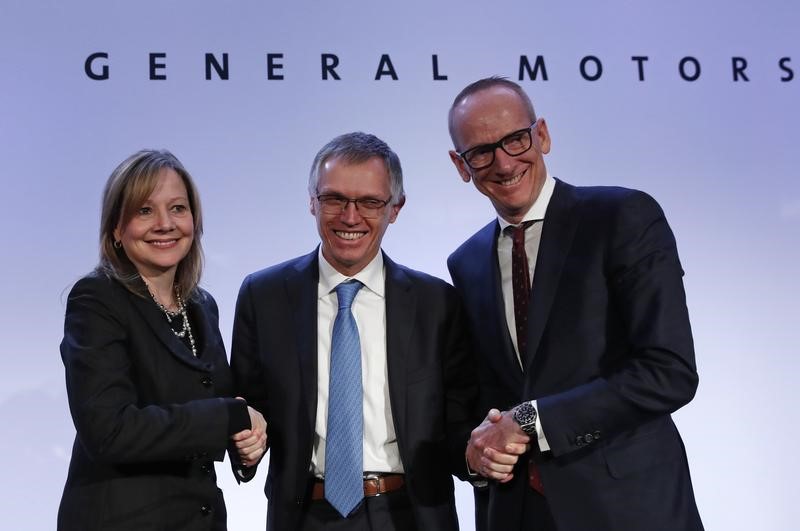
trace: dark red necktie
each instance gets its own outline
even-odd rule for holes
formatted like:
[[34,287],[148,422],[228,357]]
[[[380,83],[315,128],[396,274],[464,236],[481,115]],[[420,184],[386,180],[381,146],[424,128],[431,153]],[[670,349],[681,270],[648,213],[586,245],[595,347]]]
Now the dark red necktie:
[[517,226],[509,226],[506,230],[510,232],[512,237],[512,282],[515,320],[519,358],[524,363],[527,341],[527,317],[531,286],[527,255],[525,248],[525,230],[535,222],[527,221]]
[[[527,221],[519,225],[507,227],[512,237],[512,282],[515,320],[518,350],[521,362],[525,361],[527,342],[527,327],[528,305],[530,297],[531,285],[527,254],[525,248],[525,230],[536,221]],[[544,496],[544,490],[537,464],[530,458],[528,465],[528,476],[529,486]],[[531,441],[532,446],[538,441]]]

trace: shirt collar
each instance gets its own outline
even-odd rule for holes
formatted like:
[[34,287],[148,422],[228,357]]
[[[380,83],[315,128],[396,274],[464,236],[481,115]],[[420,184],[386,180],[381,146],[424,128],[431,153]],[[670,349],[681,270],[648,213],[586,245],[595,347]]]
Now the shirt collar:
[[[520,223],[533,220],[544,220],[546,210],[553,193],[555,186],[555,179],[548,173],[539,195],[527,213],[523,217]],[[498,216],[498,220],[502,234],[504,229],[512,224],[500,216]]]
[[361,282],[368,289],[380,297],[384,297],[385,285],[384,265],[383,254],[380,250],[376,255],[364,268],[354,275],[349,277],[341,274],[323,257],[321,245],[318,251],[319,272],[318,293],[318,298],[324,297],[330,294],[340,283],[350,279],[355,279]]

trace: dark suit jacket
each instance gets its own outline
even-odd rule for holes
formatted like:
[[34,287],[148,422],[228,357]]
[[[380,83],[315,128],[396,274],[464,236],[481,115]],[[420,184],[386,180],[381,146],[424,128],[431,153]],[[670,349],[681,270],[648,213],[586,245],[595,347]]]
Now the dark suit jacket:
[[218,326],[218,310],[212,297],[203,291],[189,305],[189,314],[198,349],[198,358],[172,333],[161,310],[150,299],[134,295],[121,284],[98,272],[77,281],[67,301],[64,338],[61,344],[70,407],[77,433],[58,517],[58,530],[204,530],[225,528],[225,509],[221,492],[216,486],[213,460],[222,460],[229,438],[229,411],[242,407],[240,401],[218,397],[231,395],[232,380]]
[[[702,529],[693,494],[684,447],[670,414],[693,399],[698,380],[680,265],[674,237],[658,204],[645,193],[621,188],[572,186],[558,180],[544,219],[529,308],[527,352],[522,353],[524,371],[517,362],[506,323],[497,260],[498,222],[492,221],[455,251],[447,261],[453,281],[464,300],[477,347],[483,412],[489,407],[508,408],[525,400],[535,399],[552,456],[534,456],[538,461],[548,504],[560,531],[584,530],[665,531]],[[521,523],[520,509],[526,483],[526,473],[520,468],[511,484],[490,486],[489,512],[492,530],[528,529],[531,523]]]
[[[384,256],[386,276],[386,319],[389,395],[400,454],[406,475],[407,490],[420,529],[455,530],[457,525],[451,474],[466,475],[464,454],[470,430],[474,425],[473,411],[477,388],[471,354],[464,328],[462,305],[454,289],[443,281],[401,266]],[[238,298],[233,335],[231,364],[239,392],[267,418],[270,449],[270,464],[265,490],[268,500],[267,530],[295,530],[309,501],[311,461],[317,402],[317,324],[318,254],[314,252],[253,274],[245,278]]]

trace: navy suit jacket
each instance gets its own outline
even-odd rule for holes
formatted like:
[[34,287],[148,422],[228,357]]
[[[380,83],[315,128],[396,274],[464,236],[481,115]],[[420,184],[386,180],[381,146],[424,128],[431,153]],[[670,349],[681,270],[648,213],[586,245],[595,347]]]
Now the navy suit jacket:
[[[471,428],[475,426],[474,411],[477,385],[461,302],[453,287],[443,281],[394,263],[384,255],[386,278],[386,322],[389,395],[401,459],[405,470],[407,490],[420,529],[457,530],[452,474],[466,477],[464,453]],[[240,289],[234,325],[231,364],[239,393],[267,418],[270,460],[265,489],[268,500],[267,530],[296,529],[310,500],[311,460],[317,404],[317,343],[318,255],[316,251],[248,276]]]
[[[547,502],[559,531],[584,530],[665,531],[702,529],[693,494],[684,447],[670,414],[693,399],[698,381],[680,263],[673,235],[659,205],[645,193],[616,187],[575,187],[558,180],[546,212],[529,302],[527,350],[521,354],[523,368],[518,363],[505,320],[497,254],[498,222],[492,221],[463,244],[449,257],[448,266],[455,286],[464,300],[477,349],[481,390],[481,411],[494,407],[505,409],[534,398],[552,454],[543,457],[535,447]],[[531,523],[522,522],[521,507],[527,484],[524,457],[511,483],[490,485],[488,512],[491,530],[528,529]]]

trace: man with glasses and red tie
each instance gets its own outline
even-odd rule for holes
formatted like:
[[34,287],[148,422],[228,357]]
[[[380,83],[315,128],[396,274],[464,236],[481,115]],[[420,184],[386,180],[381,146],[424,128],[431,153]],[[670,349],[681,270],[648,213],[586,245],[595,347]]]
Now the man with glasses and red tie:
[[472,472],[489,480],[488,490],[476,489],[476,522],[478,529],[568,531],[682,531],[703,529],[695,502],[685,449],[670,414],[692,400],[699,382],[676,242],[659,205],[646,193],[617,187],[575,187],[549,175],[543,159],[552,142],[544,118],[537,118],[532,103],[519,84],[495,76],[470,84],[456,97],[449,113],[449,131],[455,148],[449,154],[463,181],[472,183],[492,204],[499,216],[461,245],[447,260],[453,282],[465,302],[478,360],[482,411],[490,413],[472,433],[466,455]]
[[[443,281],[395,263],[381,251],[381,240],[388,226],[395,221],[405,201],[399,158],[384,142],[371,134],[351,133],[336,137],[318,152],[309,177],[310,211],[315,216],[321,244],[314,252],[247,276],[241,288],[234,323],[231,364],[240,394],[267,418],[270,464],[265,490],[268,501],[267,530],[449,531],[458,529],[452,475],[467,479],[466,444],[476,420],[477,380],[461,301],[453,288]],[[239,469],[241,479],[253,478],[253,469]]]

